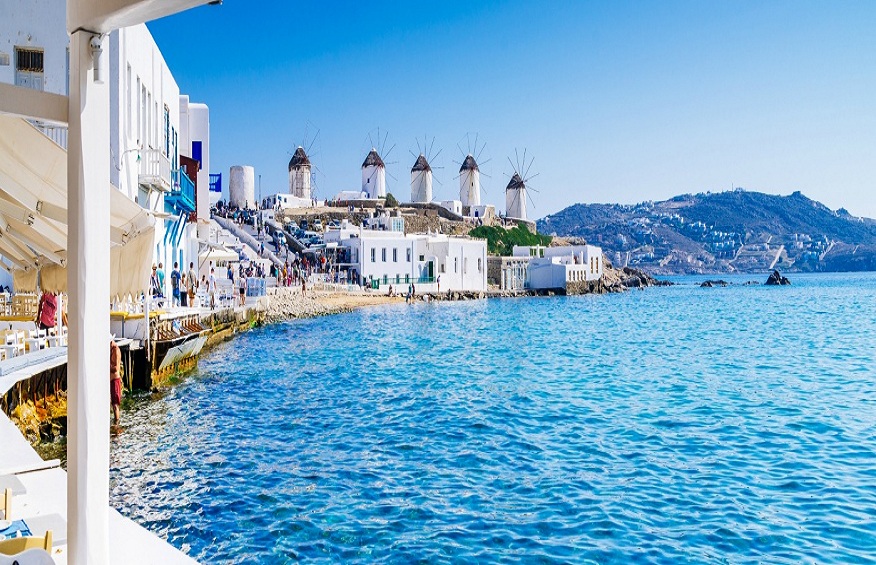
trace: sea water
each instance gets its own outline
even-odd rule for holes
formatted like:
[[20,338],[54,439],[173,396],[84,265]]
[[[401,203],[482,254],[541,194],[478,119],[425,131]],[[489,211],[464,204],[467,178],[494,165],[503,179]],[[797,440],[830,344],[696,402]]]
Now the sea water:
[[125,431],[114,439],[112,449],[111,504],[203,563],[282,563],[306,560],[331,562],[818,563],[874,562],[876,551],[876,275],[795,275],[792,287],[741,286],[752,277],[735,277],[728,288],[699,288],[697,278],[678,279],[679,285],[615,295],[511,299],[371,308],[344,315],[281,324],[249,331],[202,357],[199,371],[159,398],[145,401],[124,414]]

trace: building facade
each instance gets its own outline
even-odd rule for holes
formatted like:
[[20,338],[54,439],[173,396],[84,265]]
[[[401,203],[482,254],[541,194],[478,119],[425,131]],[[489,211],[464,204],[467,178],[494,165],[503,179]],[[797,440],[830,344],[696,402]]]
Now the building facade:
[[513,246],[513,256],[517,258],[530,258],[526,276],[526,288],[533,290],[559,290],[568,291],[600,281],[603,275],[604,261],[601,248],[590,245],[580,245],[576,246],[549,247],[537,246]]
[[438,234],[405,234],[401,232],[352,228],[343,228],[329,231],[324,235],[327,246],[344,248],[348,261],[337,266],[351,273],[347,278],[378,288],[387,287],[391,284],[403,291],[412,282],[421,292],[438,292],[440,283],[440,291],[484,291],[487,287],[487,249],[485,240],[449,236]]

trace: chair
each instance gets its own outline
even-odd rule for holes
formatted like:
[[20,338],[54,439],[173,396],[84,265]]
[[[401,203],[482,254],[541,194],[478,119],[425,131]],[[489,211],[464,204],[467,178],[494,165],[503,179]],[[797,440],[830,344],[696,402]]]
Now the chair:
[[6,488],[3,496],[3,500],[4,520],[11,520],[11,504],[13,495],[11,488]]
[[49,553],[52,549],[52,533],[50,530],[46,532],[44,537],[32,536],[28,536],[0,541],[0,554],[7,555],[16,555],[27,550],[34,549],[41,549]]
[[0,565],[55,565],[55,561],[47,550],[37,548],[33,548],[17,554],[9,556],[0,555]]

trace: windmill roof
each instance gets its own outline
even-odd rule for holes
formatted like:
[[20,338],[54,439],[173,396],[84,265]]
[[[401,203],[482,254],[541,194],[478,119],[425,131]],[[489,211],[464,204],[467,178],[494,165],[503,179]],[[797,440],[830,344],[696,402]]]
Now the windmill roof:
[[469,170],[479,170],[478,165],[473,156],[470,154],[467,155],[460,168],[460,173]]
[[362,167],[363,168],[370,166],[385,167],[384,163],[381,158],[375,149],[373,147],[366,157],[365,161],[363,162]]
[[410,172],[425,171],[432,171],[431,167],[424,155],[420,154]]
[[525,189],[525,183],[518,173],[515,173],[510,180],[505,190],[520,189]]
[[289,162],[289,166],[288,167],[290,171],[294,168],[302,166],[310,166],[311,164],[309,159],[303,147],[299,146],[294,153],[292,157]]

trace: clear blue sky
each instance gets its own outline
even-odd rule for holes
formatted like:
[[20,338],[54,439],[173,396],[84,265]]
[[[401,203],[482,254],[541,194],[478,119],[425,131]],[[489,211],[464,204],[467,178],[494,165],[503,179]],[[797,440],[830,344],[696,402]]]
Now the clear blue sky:
[[516,148],[533,156],[534,219],[579,202],[634,202],[663,199],[680,193],[725,190],[733,186],[783,195],[797,190],[834,208],[845,207],[855,214],[876,217],[876,2],[699,2],[304,2],[289,0],[225,0],[224,5],[204,7],[148,24],[181,87],[193,100],[208,103],[211,112],[212,170],[227,175],[230,165],[252,164],[261,178],[263,196],[287,190],[287,164],[294,148],[320,131],[311,151],[320,198],[360,187],[360,166],[379,127],[395,147],[388,159],[388,189],[405,200],[410,196],[410,171],[419,140],[435,138],[436,168],[435,198],[458,198],[457,174],[468,132],[484,143],[485,200],[504,210],[504,194]]

